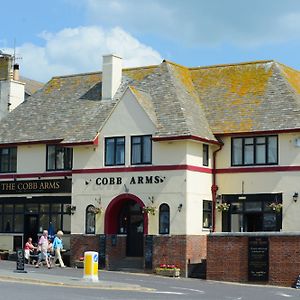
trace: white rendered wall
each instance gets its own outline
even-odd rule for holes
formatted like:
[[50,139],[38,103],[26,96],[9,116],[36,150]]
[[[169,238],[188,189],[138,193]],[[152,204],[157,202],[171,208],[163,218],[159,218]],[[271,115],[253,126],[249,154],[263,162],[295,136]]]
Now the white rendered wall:
[[25,93],[25,83],[24,83],[17,81],[11,80],[10,83],[10,94],[9,101],[10,105],[9,107],[9,111],[11,111],[24,101]]
[[18,146],[17,153],[17,173],[25,173],[27,174],[39,172],[45,172],[46,170],[46,145],[26,145],[22,146]]

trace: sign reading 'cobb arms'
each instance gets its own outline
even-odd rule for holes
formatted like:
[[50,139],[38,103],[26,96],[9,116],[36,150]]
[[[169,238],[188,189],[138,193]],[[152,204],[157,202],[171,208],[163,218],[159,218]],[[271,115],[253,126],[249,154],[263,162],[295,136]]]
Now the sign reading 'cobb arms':
[[50,179],[48,180],[44,180],[14,181],[0,181],[0,194],[11,194],[34,193],[71,193],[71,179]]

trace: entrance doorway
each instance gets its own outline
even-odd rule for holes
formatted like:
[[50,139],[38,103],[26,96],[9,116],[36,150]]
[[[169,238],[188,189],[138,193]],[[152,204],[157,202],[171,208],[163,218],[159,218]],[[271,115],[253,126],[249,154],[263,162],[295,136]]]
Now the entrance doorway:
[[126,256],[140,257],[143,256],[143,245],[144,223],[144,217],[140,205],[133,200],[127,200],[121,207],[119,217],[119,233],[127,234],[126,245]]
[[38,241],[38,215],[36,214],[25,214],[24,219],[24,243],[26,243],[28,238],[31,237],[33,241],[33,243],[37,243]]

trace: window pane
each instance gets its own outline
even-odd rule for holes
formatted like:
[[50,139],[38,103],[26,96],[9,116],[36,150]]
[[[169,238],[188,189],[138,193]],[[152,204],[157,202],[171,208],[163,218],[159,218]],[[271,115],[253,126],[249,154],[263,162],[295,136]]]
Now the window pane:
[[241,165],[242,163],[242,139],[240,138],[236,139],[233,139],[233,150],[232,148],[233,154],[233,158],[232,156],[233,161],[233,165]]
[[72,168],[73,149],[71,148],[65,148],[65,160],[64,165],[65,163],[65,169],[67,170],[71,170]]
[[58,169],[59,170],[64,169],[64,149],[62,148],[58,148],[57,146],[56,153],[56,169]]
[[277,151],[277,137],[268,137],[268,163],[277,163],[277,156],[278,158]]
[[88,206],[86,210],[86,233],[89,234],[94,234],[95,232],[95,213],[91,212],[90,212],[89,208],[93,206]]
[[49,204],[41,204],[40,207],[40,212],[42,213],[49,212],[50,211],[50,207]]
[[62,229],[61,226],[61,215],[59,214],[54,214],[53,216],[52,214],[52,218],[51,220],[53,225],[54,231],[54,232],[58,232],[57,231]]
[[0,213],[0,232],[3,232],[2,221],[3,221],[3,217]]
[[25,208],[26,212],[31,213],[39,212],[38,211],[38,204],[34,204],[30,203],[28,204],[26,204]]
[[16,147],[14,148],[10,148],[10,170],[8,171],[12,172],[16,172],[17,166],[17,149]]
[[61,204],[52,204],[51,209],[52,213],[55,212],[53,213],[61,212]]
[[48,148],[47,155],[48,153],[47,162],[47,169],[52,170],[56,169],[55,168],[55,146],[48,146],[47,150]]
[[208,153],[209,155],[208,151],[209,147],[208,149],[208,145],[204,144],[203,145],[203,164],[204,166],[208,166]]
[[263,221],[263,227],[264,231],[276,231],[276,215],[274,214],[264,214]]
[[24,205],[22,204],[16,204],[15,207],[15,212],[18,213],[23,213],[24,211],[23,212],[24,208]]
[[16,216],[15,214],[14,221],[14,232],[23,232],[24,228],[24,215],[22,214],[17,214]]
[[13,215],[3,215],[4,227],[4,232],[12,232],[13,220]]
[[141,163],[141,145],[139,144],[135,144],[133,145],[132,146],[132,164],[137,164]]
[[231,232],[242,232],[244,231],[243,226],[243,215],[241,214],[232,214],[231,217]]
[[106,139],[105,142],[106,142],[105,153],[105,164],[108,165],[113,165],[114,163],[114,139]]
[[43,229],[41,230],[46,230],[44,229],[48,230],[49,226],[49,221],[50,223],[49,216],[48,214],[41,214],[39,217],[39,221],[40,227]]
[[253,164],[254,162],[254,151],[253,138],[245,138],[244,141],[244,163],[247,164]]
[[258,201],[254,202],[245,202],[245,211],[250,212],[258,212],[262,211],[262,202]]
[[163,204],[160,206],[159,213],[159,233],[162,234],[169,234],[169,230],[170,216],[169,207],[167,204]]
[[119,165],[124,164],[125,160],[125,151],[124,138],[117,138],[116,151],[116,164]]
[[5,205],[4,206],[4,213],[13,213],[13,205],[11,204],[7,205],[9,204]]
[[152,147],[151,142],[151,136],[145,136],[143,140],[143,163],[151,163],[152,159],[151,154]]
[[203,210],[207,211],[211,211],[212,209],[212,201],[204,200],[203,201]]
[[231,212],[233,213],[237,213],[242,212],[243,208],[243,206],[242,202],[232,202],[230,206],[231,206]]
[[266,162],[266,145],[257,145],[256,148],[256,163],[259,164],[265,164]]

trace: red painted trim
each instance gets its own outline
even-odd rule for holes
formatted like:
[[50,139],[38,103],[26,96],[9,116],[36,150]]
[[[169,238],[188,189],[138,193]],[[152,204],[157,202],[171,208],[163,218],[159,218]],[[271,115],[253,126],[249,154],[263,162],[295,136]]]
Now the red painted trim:
[[[120,195],[119,195],[113,199],[112,199],[107,208],[105,212],[105,217],[104,226],[105,226],[104,230],[105,234],[117,234],[118,224],[119,218],[118,220],[118,215],[122,204],[127,201],[129,200],[133,200],[139,204],[141,208],[145,206],[144,202],[141,199],[134,195],[129,193],[125,193]],[[145,212],[144,217],[144,234],[147,235],[148,233],[148,216]]]
[[162,165],[158,166],[152,166],[130,167],[111,167],[95,169],[76,169],[72,171],[73,174],[92,173],[107,173],[128,172],[134,172],[153,171],[163,171],[182,170],[186,170],[199,172],[206,173],[212,173],[212,169],[208,168],[189,165],[167,165],[165,166]]
[[242,132],[224,133],[216,133],[215,131],[214,135],[219,136],[236,136],[253,135],[267,135],[274,134],[287,133],[300,132],[300,128],[293,128],[291,129],[274,130],[264,131],[260,131]]
[[216,173],[220,174],[233,173],[249,173],[268,172],[277,172],[296,171],[300,171],[300,166],[271,166],[267,167],[265,166],[263,167],[237,167],[218,169],[217,168]]
[[179,140],[185,140],[189,139],[198,141],[206,143],[220,145],[221,143],[217,141],[203,138],[198,136],[191,135],[188,135],[184,136],[173,136],[157,137],[153,137],[152,140],[155,141],[162,141]]
[[9,174],[8,173],[4,174],[0,174],[0,179],[10,179],[31,178],[35,178],[54,177],[59,177],[72,176],[72,171],[65,171],[59,172],[55,171],[57,172],[38,173],[24,174],[17,174],[13,173]]
[[24,142],[12,143],[6,143],[0,144],[0,147],[14,147],[23,145],[27,145],[44,144],[57,144],[61,142],[63,140],[61,139],[57,139],[53,140],[49,140],[33,141]]

